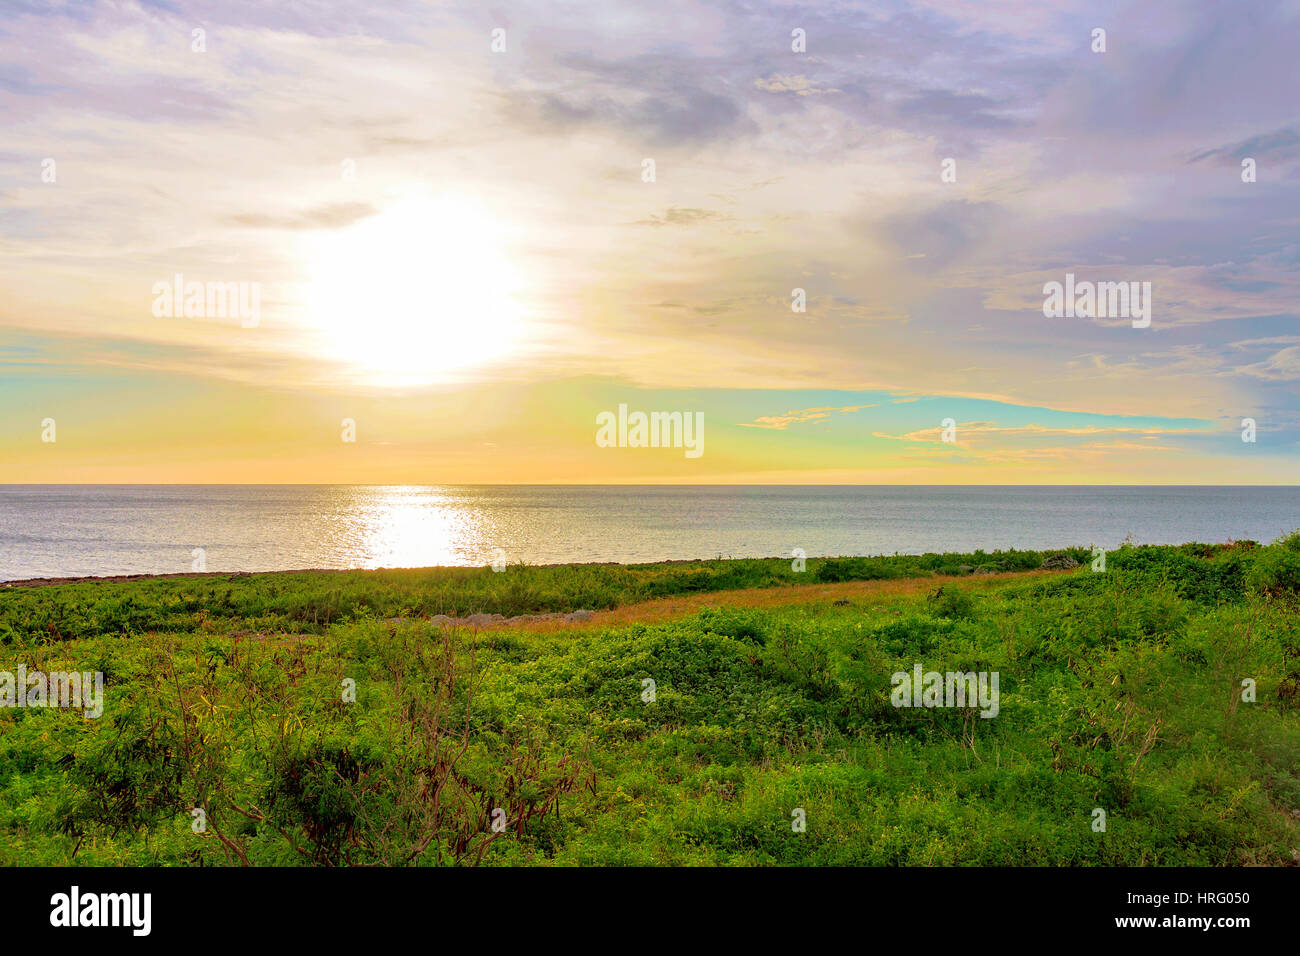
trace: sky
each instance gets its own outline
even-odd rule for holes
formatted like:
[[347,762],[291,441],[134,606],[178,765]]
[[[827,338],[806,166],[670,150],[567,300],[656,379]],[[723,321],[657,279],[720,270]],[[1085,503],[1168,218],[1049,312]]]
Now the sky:
[[[791,4],[609,0],[597,3],[87,2],[5,0],[0,30],[0,483],[476,483],[1293,484],[1300,475],[1300,123],[1300,2],[908,2]],[[1048,283],[1134,283],[1150,292],[1146,315],[1045,315]],[[641,447],[634,427],[601,442],[597,421],[620,410],[702,421],[697,456],[669,433],[659,447]]]

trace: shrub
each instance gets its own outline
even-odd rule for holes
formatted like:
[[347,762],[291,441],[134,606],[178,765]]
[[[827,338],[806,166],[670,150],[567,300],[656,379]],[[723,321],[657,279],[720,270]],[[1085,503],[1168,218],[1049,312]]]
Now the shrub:
[[1269,596],[1292,595],[1300,593],[1300,551],[1292,549],[1289,545],[1265,548],[1257,551],[1250,568],[1245,575],[1245,582],[1252,592]]
[[949,585],[938,588],[928,596],[928,607],[935,616],[953,619],[968,619],[975,616],[975,602],[971,595],[965,591]]
[[880,559],[862,558],[838,558],[823,560],[812,574],[819,583],[835,583],[856,580],[866,580],[885,579],[898,576],[897,572],[881,564]]

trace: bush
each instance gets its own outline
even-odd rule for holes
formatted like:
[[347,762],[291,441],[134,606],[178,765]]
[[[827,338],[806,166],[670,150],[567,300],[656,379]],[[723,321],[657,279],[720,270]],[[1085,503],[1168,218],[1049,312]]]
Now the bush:
[[880,559],[862,558],[836,558],[822,561],[813,574],[816,581],[823,583],[836,583],[855,580],[873,580],[897,577],[898,573],[892,569],[882,565]]
[[956,588],[949,585],[940,587],[929,595],[928,600],[929,609],[935,616],[953,619],[968,619],[975,616],[975,602],[971,595],[965,591]]
[[1270,596],[1291,595],[1300,593],[1300,552],[1287,545],[1259,549],[1245,577],[1246,586],[1254,593]]

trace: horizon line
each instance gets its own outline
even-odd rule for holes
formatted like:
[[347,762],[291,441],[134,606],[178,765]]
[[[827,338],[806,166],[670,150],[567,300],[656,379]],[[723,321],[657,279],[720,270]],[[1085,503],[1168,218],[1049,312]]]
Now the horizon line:
[[1151,482],[1135,483],[1099,482],[1072,484],[1055,482],[1002,484],[990,483],[827,483],[786,483],[629,482],[433,482],[423,483],[401,482],[204,482],[0,482],[0,488],[85,487],[357,487],[384,488],[497,487],[558,488],[660,487],[683,488],[1275,488],[1300,488],[1300,482],[1285,484],[1253,483],[1230,484],[1166,483]]

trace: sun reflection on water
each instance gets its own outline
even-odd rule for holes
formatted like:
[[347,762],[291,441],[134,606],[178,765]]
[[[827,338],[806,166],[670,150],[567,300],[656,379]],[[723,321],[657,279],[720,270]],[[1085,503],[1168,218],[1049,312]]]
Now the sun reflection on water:
[[487,563],[487,550],[483,542],[485,522],[480,509],[466,508],[464,502],[445,495],[430,495],[427,488],[398,487],[383,489],[378,501],[369,494],[359,517],[360,540],[358,546],[364,567],[420,567]]

